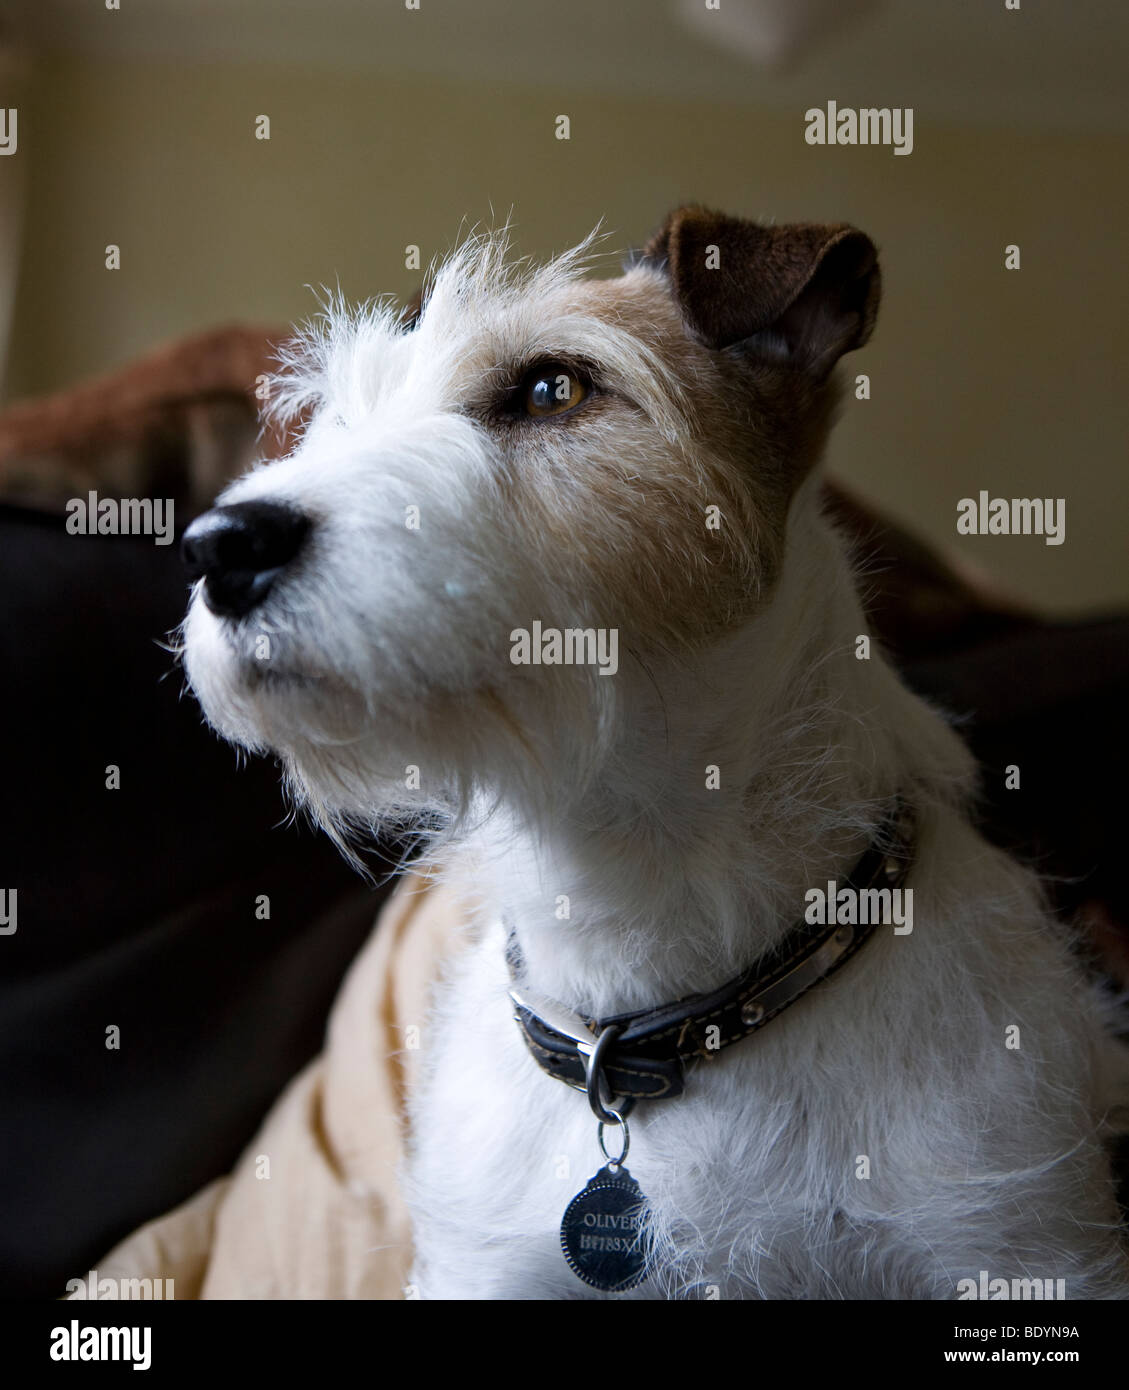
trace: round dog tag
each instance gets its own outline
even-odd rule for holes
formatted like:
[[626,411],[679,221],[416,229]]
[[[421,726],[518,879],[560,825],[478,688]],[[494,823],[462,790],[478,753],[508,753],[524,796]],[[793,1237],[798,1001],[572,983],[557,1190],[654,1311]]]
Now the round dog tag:
[[609,1164],[602,1168],[572,1200],[565,1211],[561,1226],[562,1249],[569,1266],[578,1277],[591,1286],[606,1292],[622,1292],[636,1286],[648,1278],[652,1239],[645,1212],[645,1199],[641,1190],[626,1168]]

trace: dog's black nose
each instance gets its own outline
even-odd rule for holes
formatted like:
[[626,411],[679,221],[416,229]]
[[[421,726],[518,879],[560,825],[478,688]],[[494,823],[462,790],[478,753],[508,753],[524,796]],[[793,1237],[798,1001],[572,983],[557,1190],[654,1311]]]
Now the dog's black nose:
[[191,580],[204,578],[203,597],[209,609],[219,616],[242,617],[252,611],[265,597],[277,577],[298,552],[309,527],[309,519],[289,506],[265,501],[253,501],[214,508],[195,519],[183,534],[181,554]]

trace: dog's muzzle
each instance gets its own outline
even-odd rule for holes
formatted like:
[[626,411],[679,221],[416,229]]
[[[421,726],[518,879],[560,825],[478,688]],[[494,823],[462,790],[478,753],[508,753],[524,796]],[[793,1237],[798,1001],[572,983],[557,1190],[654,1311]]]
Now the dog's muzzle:
[[263,501],[253,501],[217,507],[196,518],[185,531],[180,552],[191,580],[204,579],[202,596],[208,608],[219,617],[243,618],[262,602],[278,578],[297,556],[310,527],[309,518],[287,505]]

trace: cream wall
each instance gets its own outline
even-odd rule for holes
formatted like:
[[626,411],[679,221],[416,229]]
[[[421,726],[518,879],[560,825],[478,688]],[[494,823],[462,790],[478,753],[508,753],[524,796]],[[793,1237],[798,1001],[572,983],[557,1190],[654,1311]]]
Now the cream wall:
[[[618,248],[639,243],[671,204],[694,199],[753,216],[855,221],[880,243],[885,271],[885,301],[874,343],[848,362],[872,377],[872,400],[848,403],[830,455],[837,471],[876,502],[1023,595],[1058,612],[1080,612],[1129,602],[1125,539],[1127,409],[1124,257],[1129,139],[916,125],[913,155],[896,158],[889,149],[808,147],[801,114],[505,85],[270,68],[42,59],[20,119],[20,158],[27,161],[29,195],[7,396],[49,391],[118,364],[167,337],[227,320],[280,321],[312,311],[308,284],[339,284],[349,296],[411,292],[419,277],[403,268],[404,244],[419,243],[424,261],[450,244],[464,214],[475,220],[515,209],[520,249],[538,254],[563,248],[604,217]],[[1036,537],[957,540],[956,502],[983,489],[995,495],[1066,497],[1067,543],[1052,548]],[[111,241],[122,247],[123,269],[103,269],[103,248]],[[1004,246],[1021,245],[1022,270],[1004,271]],[[571,141],[553,138],[557,113],[571,116]],[[253,138],[258,113],[271,116],[271,141]]]

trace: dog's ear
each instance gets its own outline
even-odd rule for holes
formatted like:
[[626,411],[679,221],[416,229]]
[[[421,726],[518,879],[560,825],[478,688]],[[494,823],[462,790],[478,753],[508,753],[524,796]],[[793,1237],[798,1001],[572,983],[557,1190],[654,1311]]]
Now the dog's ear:
[[873,328],[881,289],[876,250],[867,236],[847,224],[765,226],[691,205],[674,210],[642,252],[641,260],[664,266],[688,324],[707,346],[718,349],[736,346],[767,358],[788,361],[817,376],[825,376],[842,354],[865,344]]

